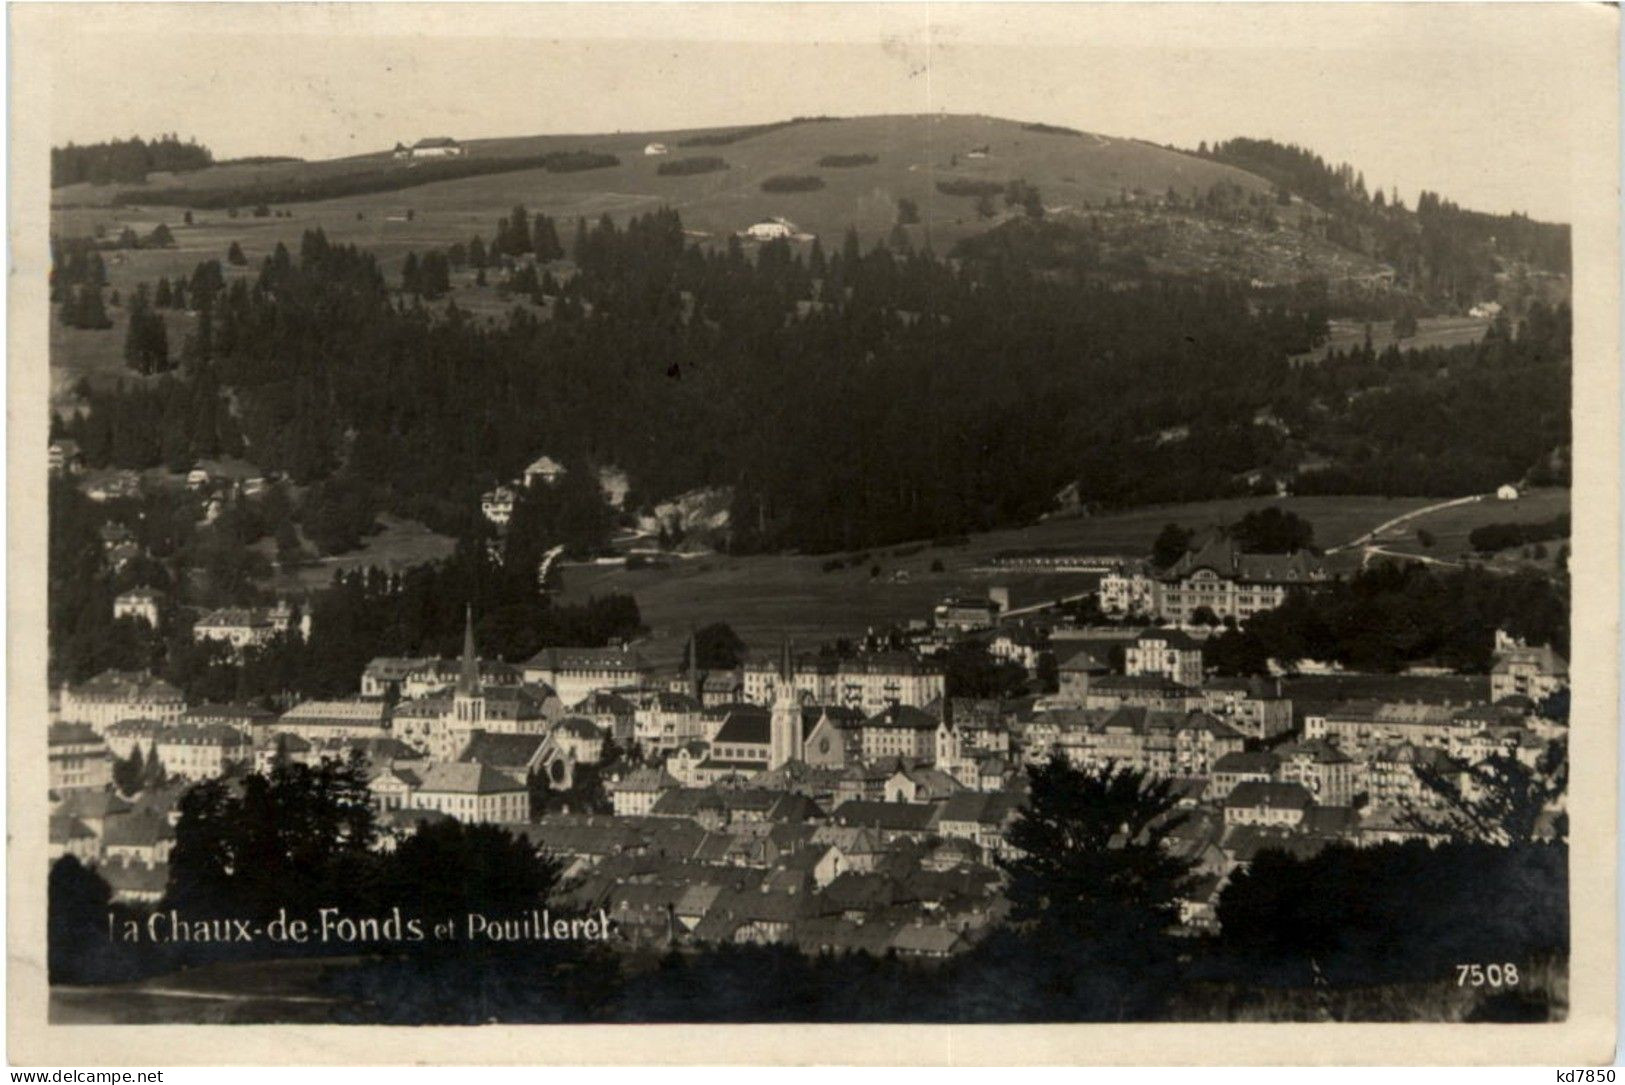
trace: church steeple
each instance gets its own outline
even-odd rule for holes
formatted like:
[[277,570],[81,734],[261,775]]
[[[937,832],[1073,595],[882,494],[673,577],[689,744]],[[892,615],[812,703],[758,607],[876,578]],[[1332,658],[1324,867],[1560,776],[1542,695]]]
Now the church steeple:
[[803,722],[800,699],[797,694],[791,642],[786,638],[783,643],[778,678],[775,688],[770,717],[770,770],[779,768],[789,761],[801,759],[803,752]]
[[477,696],[480,692],[479,664],[475,644],[472,620],[472,606],[468,605],[465,614],[465,627],[460,672],[456,688],[456,693],[468,696]]

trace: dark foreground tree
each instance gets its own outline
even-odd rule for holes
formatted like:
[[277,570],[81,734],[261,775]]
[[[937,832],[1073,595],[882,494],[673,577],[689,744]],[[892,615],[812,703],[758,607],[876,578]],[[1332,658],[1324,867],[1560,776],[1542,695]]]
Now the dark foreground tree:
[[370,847],[376,834],[364,767],[358,754],[345,763],[327,760],[315,767],[284,761],[273,765],[269,773],[250,773],[234,788],[219,780],[206,781],[190,789],[181,800],[165,904],[192,914],[268,920],[284,907],[291,913],[313,912],[320,907],[351,909],[365,906],[377,859]]
[[1009,844],[1019,857],[1001,862],[1010,876],[1011,921],[1031,956],[1035,1002],[1055,1004],[1043,1016],[1085,1018],[1140,1018],[1156,1012],[1178,979],[1177,949],[1171,932],[1178,920],[1178,901],[1191,876],[1192,864],[1167,852],[1163,841],[1179,821],[1177,794],[1169,780],[1154,780],[1139,771],[1111,766],[1098,771],[1083,771],[1055,756],[1045,764],[1029,768],[1030,800],[1008,832]]
[[109,982],[126,977],[126,963],[109,936],[109,919],[116,911],[111,905],[111,890],[106,881],[73,856],[64,855],[51,866],[48,884],[48,973],[51,984]]

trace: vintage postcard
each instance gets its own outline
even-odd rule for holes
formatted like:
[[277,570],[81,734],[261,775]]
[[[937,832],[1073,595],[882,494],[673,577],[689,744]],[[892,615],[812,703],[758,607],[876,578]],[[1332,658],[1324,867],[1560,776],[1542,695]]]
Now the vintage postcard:
[[1614,1052],[1619,460],[1617,6],[1571,4],[235,4],[11,5],[8,1036],[18,1064],[424,1063],[1607,1062]]

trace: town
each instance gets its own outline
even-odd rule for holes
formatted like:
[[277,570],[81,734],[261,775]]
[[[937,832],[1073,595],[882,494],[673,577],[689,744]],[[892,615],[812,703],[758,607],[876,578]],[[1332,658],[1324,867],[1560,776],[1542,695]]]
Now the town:
[[[1179,931],[1192,936],[1217,930],[1219,896],[1265,850],[1307,858],[1332,845],[1513,841],[1472,812],[1488,766],[1511,762],[1547,777],[1560,774],[1567,733],[1567,663],[1557,651],[1493,629],[1489,674],[1450,674],[1437,667],[1374,675],[1306,668],[1226,677],[1209,660],[1215,637],[1336,581],[1335,559],[1307,551],[1250,553],[1216,532],[1163,566],[1135,555],[1077,560],[1103,570],[1087,600],[1011,613],[1007,590],[944,599],[930,614],[837,652],[830,645],[761,644],[730,666],[703,666],[694,635],[676,663],[651,664],[634,643],[548,647],[519,662],[482,655],[469,606],[457,657],[375,657],[356,675],[353,695],[286,704],[190,702],[179,688],[148,672],[111,670],[56,690],[49,729],[50,853],[93,867],[123,905],[154,908],[164,900],[182,795],[199,780],[234,782],[279,764],[358,760],[388,849],[423,826],[449,821],[505,827],[565,868],[565,908],[608,915],[620,948],[666,949],[740,943],[935,959],[966,952],[1007,918],[1006,864],[1021,855],[1008,836],[1027,804],[1030,769],[1056,759],[1091,773],[1128,768],[1176,789],[1180,817],[1165,842],[1195,873],[1179,896]],[[195,617],[191,635],[242,656],[283,637],[311,635],[311,614],[281,605],[216,609]],[[1011,679],[997,695],[967,695],[950,659],[966,651]],[[157,624],[155,593],[137,588],[117,596],[115,615]],[[1537,816],[1539,837],[1559,836],[1560,791]]]

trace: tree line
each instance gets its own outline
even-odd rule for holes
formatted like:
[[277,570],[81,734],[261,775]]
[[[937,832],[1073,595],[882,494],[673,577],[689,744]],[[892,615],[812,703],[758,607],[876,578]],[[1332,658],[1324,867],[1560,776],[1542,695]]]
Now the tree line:
[[113,197],[116,204],[158,205],[210,209],[220,209],[306,202],[400,190],[443,181],[535,169],[558,173],[570,173],[619,165],[616,155],[586,150],[574,150],[513,157],[456,157],[412,162],[410,169],[397,167],[390,158],[380,158],[376,168],[336,174],[304,174],[293,168],[285,177],[236,185],[161,188],[120,191]]
[[1291,591],[1282,607],[1256,615],[1206,641],[1203,660],[1224,675],[1267,674],[1270,659],[1289,664],[1303,659],[1339,663],[1352,670],[1394,673],[1413,663],[1434,663],[1465,673],[1489,672],[1495,630],[1501,627],[1533,644],[1548,644],[1566,657],[1569,650],[1569,591],[1567,585],[1528,570],[1505,575],[1478,569],[1439,571],[1417,563],[1382,562],[1313,590]]
[[210,150],[190,138],[183,142],[175,133],[169,133],[146,141],[139,137],[88,144],[69,144],[51,149],[51,188],[78,183],[104,184],[115,183],[143,183],[150,172],[183,172],[203,169],[214,163]]

